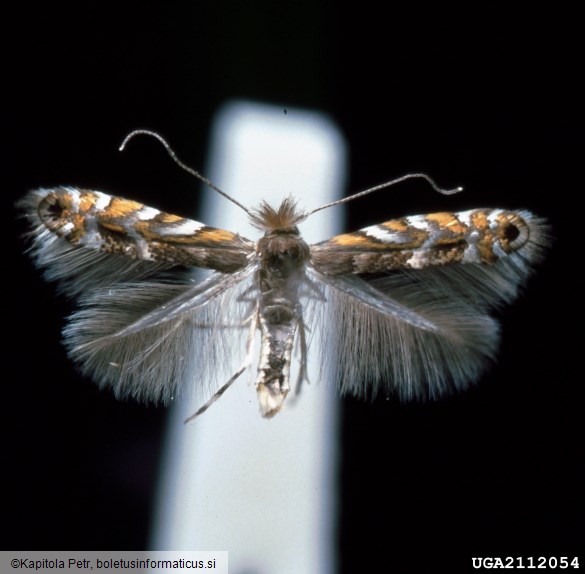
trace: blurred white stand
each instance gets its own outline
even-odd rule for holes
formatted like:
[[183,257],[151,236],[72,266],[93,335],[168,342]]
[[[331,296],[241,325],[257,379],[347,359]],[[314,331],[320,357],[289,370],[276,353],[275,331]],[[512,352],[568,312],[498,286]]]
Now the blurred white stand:
[[[298,401],[287,400],[283,411],[270,421],[261,418],[254,389],[246,372],[203,416],[185,427],[183,421],[196,407],[184,400],[175,406],[169,431],[152,548],[158,550],[228,550],[230,574],[332,574],[335,568],[334,541],[336,513],[336,429],[338,400],[332,385],[318,379],[318,366],[309,361],[310,385],[305,385]],[[221,109],[213,125],[209,164],[203,174],[246,206],[256,206],[262,198],[275,207],[290,193],[299,200],[299,206],[308,210],[340,197],[345,175],[346,150],[341,135],[327,118],[317,113],[236,101]],[[248,223],[246,213],[206,188],[205,208],[198,219],[209,225],[235,231],[252,240],[259,235]],[[299,227],[304,238],[310,244],[341,232],[342,207],[317,213]],[[317,359],[316,335],[308,357]]]

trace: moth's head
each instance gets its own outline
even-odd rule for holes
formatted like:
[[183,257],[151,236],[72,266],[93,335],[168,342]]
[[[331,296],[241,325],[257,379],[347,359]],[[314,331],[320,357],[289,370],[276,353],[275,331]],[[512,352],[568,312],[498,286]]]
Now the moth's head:
[[267,203],[263,201],[260,206],[250,211],[250,221],[253,226],[267,234],[288,234],[299,235],[297,224],[305,220],[308,215],[299,209],[295,200],[289,196],[281,204],[278,209],[275,209]]

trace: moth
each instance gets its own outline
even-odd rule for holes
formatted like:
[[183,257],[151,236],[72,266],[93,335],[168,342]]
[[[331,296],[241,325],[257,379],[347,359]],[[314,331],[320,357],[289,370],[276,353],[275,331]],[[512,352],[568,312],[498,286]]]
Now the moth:
[[102,192],[68,187],[35,190],[19,203],[30,224],[30,254],[47,279],[59,282],[62,291],[80,303],[64,329],[64,342],[72,360],[101,386],[111,386],[117,396],[164,403],[187,387],[228,379],[189,420],[202,413],[253,363],[255,334],[260,332],[260,349],[255,386],[262,416],[270,418],[280,411],[291,388],[291,363],[296,346],[300,355],[297,392],[307,377],[308,338],[321,325],[321,363],[338,383],[341,392],[364,397],[395,394],[402,399],[434,398],[475,381],[494,358],[499,342],[499,326],[490,313],[513,299],[549,245],[549,230],[546,222],[527,211],[486,208],[400,217],[308,246],[297,227],[313,213],[413,177],[422,177],[443,193],[456,192],[442,190],[425,174],[411,174],[306,213],[289,196],[276,209],[265,203],[254,209],[246,208],[179,160],[160,135],[142,130],[131,133],[124,142],[141,132],[159,139],[176,162],[242,208],[253,226],[265,234],[256,242],[227,231]]

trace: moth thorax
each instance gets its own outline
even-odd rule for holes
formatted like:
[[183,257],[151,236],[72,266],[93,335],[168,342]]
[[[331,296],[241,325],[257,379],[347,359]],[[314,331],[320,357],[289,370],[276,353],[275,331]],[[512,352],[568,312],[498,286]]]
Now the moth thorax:
[[259,240],[257,250],[260,256],[263,268],[270,274],[285,278],[293,275],[303,268],[310,255],[310,249],[306,242],[296,233],[285,233],[271,232]]

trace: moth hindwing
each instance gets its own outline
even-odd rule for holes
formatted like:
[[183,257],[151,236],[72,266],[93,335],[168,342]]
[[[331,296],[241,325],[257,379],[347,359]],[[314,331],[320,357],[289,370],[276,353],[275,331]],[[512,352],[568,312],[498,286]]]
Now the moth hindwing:
[[208,384],[223,375],[227,381],[196,414],[201,413],[253,363],[255,331],[260,331],[261,345],[255,383],[262,415],[269,418],[280,410],[290,389],[290,371],[293,348],[298,344],[300,361],[297,390],[306,377],[307,333],[322,324],[321,365],[330,369],[342,392],[362,396],[396,393],[402,399],[433,397],[475,381],[495,355],[498,344],[498,325],[489,311],[512,300],[548,246],[548,226],[529,212],[487,208],[402,217],[310,245],[301,238],[298,226],[307,216],[289,197],[276,209],[264,203],[249,212],[251,224],[265,233],[258,242],[125,199],[69,186],[33,191],[19,204],[31,225],[31,255],[48,279],[58,281],[61,290],[80,302],[63,331],[67,351],[83,372],[119,395],[147,401],[167,401],[189,385]]

